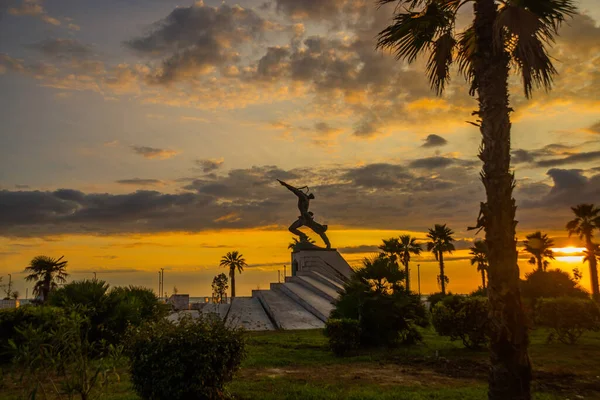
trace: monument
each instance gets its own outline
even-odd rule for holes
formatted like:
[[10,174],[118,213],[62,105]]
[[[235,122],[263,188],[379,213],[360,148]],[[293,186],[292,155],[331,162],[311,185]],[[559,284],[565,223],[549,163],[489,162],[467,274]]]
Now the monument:
[[[336,250],[332,248],[326,233],[328,227],[315,221],[314,214],[309,211],[310,200],[316,199],[307,186],[297,188],[279,180],[277,181],[297,196],[300,215],[289,227],[289,231],[299,238],[292,251],[292,276],[286,276],[283,282],[271,283],[268,289],[253,290],[251,297],[236,296],[229,304],[200,304],[197,310],[187,312],[198,314],[216,314],[230,326],[241,327],[250,330],[275,330],[319,329],[324,327],[345,284],[353,272],[350,266]],[[311,243],[307,234],[298,229],[305,226],[320,236],[326,247],[320,247]]]
[[[286,183],[278,179],[278,182],[292,192],[298,197],[298,207],[300,214],[297,220],[290,225],[289,231],[301,239],[292,251],[292,276],[296,276],[300,272],[305,273],[312,271],[340,280],[342,282],[346,281],[352,273],[352,269],[339,253],[334,249],[331,248],[331,244],[326,234],[328,226],[320,224],[315,221],[313,213],[309,211],[310,201],[316,198],[311,192],[308,186],[297,188]],[[326,248],[319,247],[309,242],[308,237],[305,233],[298,229],[303,226],[306,226],[319,235],[325,244]]]

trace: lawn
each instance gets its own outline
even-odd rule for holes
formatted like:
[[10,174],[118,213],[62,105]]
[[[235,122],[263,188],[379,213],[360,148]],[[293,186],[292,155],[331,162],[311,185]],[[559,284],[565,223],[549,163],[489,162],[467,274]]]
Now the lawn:
[[[356,400],[379,399],[419,400],[486,399],[487,353],[464,349],[460,344],[438,336],[431,330],[424,330],[425,342],[421,345],[392,349],[377,349],[365,351],[350,357],[336,358],[327,348],[321,330],[248,333],[248,355],[228,390],[238,399],[351,399]],[[532,333],[530,352],[534,368],[534,399],[600,399],[600,333],[586,334],[578,345],[546,344],[546,331],[537,330]],[[126,371],[122,370],[121,381],[112,385],[101,399],[114,400],[133,400],[138,398],[132,391]],[[17,400],[16,392],[10,392],[5,388],[0,399]]]

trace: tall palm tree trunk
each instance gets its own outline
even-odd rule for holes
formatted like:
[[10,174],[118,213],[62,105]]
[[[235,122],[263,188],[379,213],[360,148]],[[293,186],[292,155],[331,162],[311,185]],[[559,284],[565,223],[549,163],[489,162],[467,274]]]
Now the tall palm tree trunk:
[[481,120],[482,146],[479,157],[483,162],[482,180],[487,194],[487,203],[482,206],[482,223],[485,228],[487,245],[489,250],[488,293],[491,320],[490,339],[491,365],[489,379],[488,400],[530,400],[531,366],[527,351],[528,337],[518,284],[519,278],[515,234],[515,202],[512,196],[514,178],[510,171],[510,127],[507,84],[510,60],[504,50],[494,45],[494,26],[497,10],[494,0],[475,0],[475,28],[477,40],[477,51],[473,64],[478,86],[479,116]]
[[407,262],[404,263],[405,268],[405,272],[406,278],[405,277],[406,283],[406,291],[409,292],[410,292],[410,286],[409,269],[409,263]]
[[600,301],[599,284],[597,265],[597,261],[595,255],[594,257],[595,251],[595,247],[592,241],[591,242],[591,237],[586,237],[586,245],[588,252],[589,256],[590,275],[592,290],[592,296],[595,301]]
[[485,270],[482,269],[481,271],[482,279],[482,288],[485,289],[486,287],[486,283]]
[[235,290],[235,270],[233,270],[230,272],[231,290],[231,300],[232,302],[236,295]]
[[545,271],[545,268],[543,266],[542,259],[540,255],[538,258],[537,256],[537,262],[538,270],[541,271]]
[[444,263],[443,257],[443,253],[441,250],[439,253],[440,274],[440,279],[441,291],[444,296],[446,293],[445,283]]

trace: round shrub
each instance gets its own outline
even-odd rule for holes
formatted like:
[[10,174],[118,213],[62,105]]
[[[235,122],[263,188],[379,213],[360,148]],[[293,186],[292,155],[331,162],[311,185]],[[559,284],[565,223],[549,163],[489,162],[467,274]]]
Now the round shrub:
[[568,344],[575,344],[586,331],[596,331],[600,330],[600,309],[597,303],[588,299],[581,299],[570,297],[561,297],[559,298],[543,298],[538,300],[536,306],[536,322],[541,325],[549,328],[550,332],[548,338],[549,343],[555,340]]
[[432,311],[432,323],[437,333],[442,336],[449,336],[452,341],[461,340],[465,347],[473,349],[481,348],[487,341],[487,335],[489,323],[488,312],[488,302],[486,298],[482,297],[473,297],[449,296],[435,306]]
[[245,353],[245,344],[242,330],[229,328],[219,318],[202,318],[194,320],[186,316],[176,324],[164,320],[134,329],[130,338],[131,379],[135,390],[143,400],[160,400],[164,399],[177,400],[205,399],[210,400],[228,398],[223,386],[232,379],[234,373],[239,367]]
[[360,343],[360,326],[358,320],[350,319],[329,319],[326,323],[325,330],[325,334],[329,339],[329,345],[334,354],[339,356],[343,356],[359,347]]

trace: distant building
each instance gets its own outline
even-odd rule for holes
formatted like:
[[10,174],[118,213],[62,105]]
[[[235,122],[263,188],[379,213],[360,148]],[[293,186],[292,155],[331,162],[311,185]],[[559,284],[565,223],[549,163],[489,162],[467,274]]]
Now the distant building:
[[20,305],[20,301],[18,300],[0,300],[0,309],[9,309],[18,308]]
[[174,310],[178,311],[181,310],[189,310],[190,306],[189,299],[189,294],[173,294],[175,295],[171,295],[167,301],[167,303],[172,305]]

